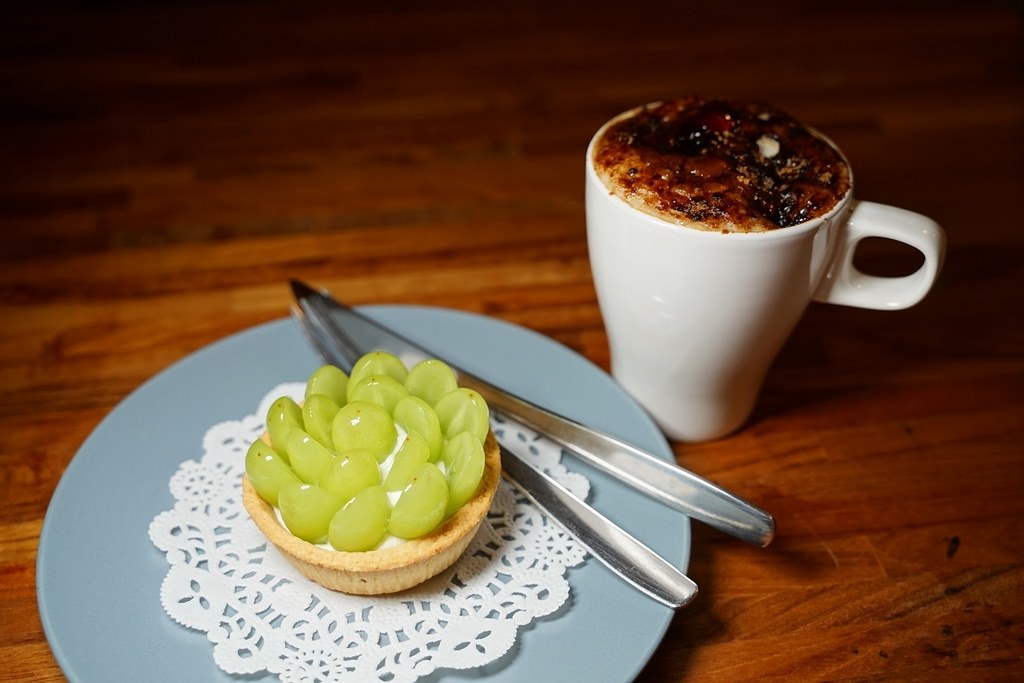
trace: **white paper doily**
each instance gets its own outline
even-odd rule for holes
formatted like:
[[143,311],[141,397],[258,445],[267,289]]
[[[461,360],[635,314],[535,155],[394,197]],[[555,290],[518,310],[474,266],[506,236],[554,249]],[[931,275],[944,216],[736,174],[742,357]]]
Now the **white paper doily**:
[[[247,448],[264,430],[263,421],[272,400],[284,394],[300,399],[305,384],[291,383],[272,388],[253,415],[213,425],[204,435],[201,459],[184,461],[168,483],[176,505],[152,519],[148,532],[155,546],[166,553],[168,571],[162,583],[160,601],[171,620],[207,634],[217,666],[229,674],[274,673],[285,683],[341,681],[409,682],[440,669],[469,669],[496,661],[514,645],[519,628],[557,611],[569,597],[566,569],[583,563],[587,552],[505,481],[501,482],[492,509],[463,557],[450,569],[419,587],[391,596],[355,597],[326,590],[299,574],[253,524],[241,502],[241,477]],[[500,442],[529,458],[582,499],[589,493],[589,480],[561,465],[561,448],[516,423],[494,421],[494,431]]]

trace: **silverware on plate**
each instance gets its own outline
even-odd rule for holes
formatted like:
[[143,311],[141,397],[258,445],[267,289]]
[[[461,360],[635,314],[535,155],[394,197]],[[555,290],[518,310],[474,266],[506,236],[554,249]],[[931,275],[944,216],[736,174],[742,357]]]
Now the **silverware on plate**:
[[291,284],[297,303],[296,313],[303,316],[303,329],[327,360],[345,369],[365,350],[381,349],[403,356],[421,359],[430,357],[444,360],[457,372],[460,385],[477,390],[496,413],[503,414],[562,445],[572,454],[653,498],[723,532],[759,547],[766,547],[774,537],[775,523],[771,515],[711,482],[672,463],[667,462],[633,445],[517,397],[459,368],[440,356],[388,329],[355,310],[297,280],[292,280]]
[[[697,593],[697,585],[680,570],[569,491],[548,475],[500,443],[503,475],[540,509],[582,544],[594,556],[621,578],[650,597],[673,609],[678,609],[691,601]],[[349,371],[355,361],[366,352],[381,349],[379,345],[364,345],[350,336],[351,328],[371,324],[357,322],[344,327],[338,324],[324,325],[319,310],[306,311],[308,300],[304,295],[293,310],[295,320],[318,353],[327,361]],[[412,350],[418,358],[438,357],[414,346],[398,349],[393,345],[388,349],[406,358]],[[299,283],[292,283],[296,291],[321,296]]]

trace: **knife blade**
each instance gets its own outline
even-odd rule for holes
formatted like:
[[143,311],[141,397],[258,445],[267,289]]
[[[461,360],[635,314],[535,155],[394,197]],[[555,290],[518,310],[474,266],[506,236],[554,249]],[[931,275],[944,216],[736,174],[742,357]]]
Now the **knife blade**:
[[298,280],[292,280],[291,285],[299,310],[309,319],[316,334],[329,336],[327,360],[349,371],[352,361],[348,358],[358,358],[362,350],[388,350],[410,363],[427,358],[437,358],[449,365],[458,375],[459,383],[480,393],[492,409],[552,439],[574,455],[658,501],[695,519],[751,544],[765,548],[774,536],[775,522],[770,514],[694,473],[660,459],[638,447],[541,407],[512,394],[460,368],[443,357],[404,337],[338,301],[324,291],[319,291]]
[[674,609],[678,609],[693,600],[698,590],[697,585],[680,570],[545,474],[531,465],[503,445],[498,445],[501,449],[503,474],[529,499],[550,518],[581,543],[590,553],[623,579],[649,596]]
[[[675,610],[692,601],[697,593],[697,585],[680,570],[564,487],[546,473],[535,467],[516,452],[499,443],[503,476],[549,518],[585,547],[589,553],[628,583],[646,595]],[[299,310],[294,310],[295,319],[315,350],[327,361],[348,370],[356,359],[369,349],[362,349],[340,330],[330,335],[314,324]]]

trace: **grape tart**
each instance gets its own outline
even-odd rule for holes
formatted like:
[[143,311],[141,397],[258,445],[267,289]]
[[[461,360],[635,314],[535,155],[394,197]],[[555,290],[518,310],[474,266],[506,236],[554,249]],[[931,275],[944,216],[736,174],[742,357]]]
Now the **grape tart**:
[[489,511],[501,477],[500,450],[490,426],[486,402],[473,391],[456,386],[452,371],[439,361],[425,361],[407,371],[399,358],[375,351],[356,362],[349,377],[332,365],[320,368],[308,379],[304,401],[297,403],[284,396],[273,403],[267,416],[267,430],[248,450],[242,484],[243,504],[259,530],[302,575],[328,589],[359,595],[391,594],[412,588],[445,571],[462,556]]

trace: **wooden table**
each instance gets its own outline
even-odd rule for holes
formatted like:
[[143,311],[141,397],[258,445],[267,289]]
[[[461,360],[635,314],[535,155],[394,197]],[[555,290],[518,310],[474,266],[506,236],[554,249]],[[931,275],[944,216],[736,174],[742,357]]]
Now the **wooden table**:
[[[678,461],[773,512],[779,533],[769,549],[756,549],[695,524],[690,574],[702,588],[698,601],[678,614],[639,680],[1024,680],[1024,226],[1018,205],[1024,185],[1020,14],[1004,2],[853,4],[789,2],[736,10],[665,2],[648,14],[623,3],[508,3],[504,9],[406,2],[390,10],[220,2],[7,7],[0,18],[0,532],[0,680],[62,680],[36,613],[36,545],[50,496],[78,447],[104,416],[148,377],[209,343],[288,313],[287,279],[296,276],[343,293],[351,303],[410,302],[478,312],[540,331],[607,368],[608,349],[588,267],[582,200],[583,151],[592,132],[608,117],[633,105],[688,92],[772,101],[828,133],[852,158],[860,196],[918,211],[942,222],[950,236],[947,265],[932,295],[916,308],[894,314],[813,304],[770,373],[755,416],[739,433],[712,443],[673,445]],[[896,273],[914,264],[912,254],[869,243],[859,262],[871,272]]]

